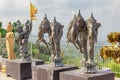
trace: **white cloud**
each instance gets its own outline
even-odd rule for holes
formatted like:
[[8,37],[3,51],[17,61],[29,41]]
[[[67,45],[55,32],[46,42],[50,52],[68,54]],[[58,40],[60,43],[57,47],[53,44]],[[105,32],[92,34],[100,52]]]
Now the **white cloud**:
[[[52,21],[54,16],[56,16],[57,20],[63,24],[65,25],[65,30],[68,24],[71,20],[72,19],[74,14],[78,12],[79,8],[81,11],[81,13],[85,20],[89,18],[90,17],[90,13],[93,12],[95,17],[102,25],[100,29],[99,30],[99,38],[105,38],[108,33],[112,31],[118,31],[120,30],[119,26],[120,12],[119,8],[120,6],[120,0],[31,0],[33,4],[38,8],[38,15],[37,13],[38,20],[33,22],[33,29],[32,34],[37,34],[38,27],[40,23],[43,18],[44,14],[47,13],[48,17],[49,20]],[[8,22],[9,21],[13,21],[11,22],[18,20],[16,19],[20,19],[23,23],[24,22],[28,19],[29,19],[29,2],[30,0],[1,0],[0,7],[0,21],[3,21],[3,26],[6,26]]]

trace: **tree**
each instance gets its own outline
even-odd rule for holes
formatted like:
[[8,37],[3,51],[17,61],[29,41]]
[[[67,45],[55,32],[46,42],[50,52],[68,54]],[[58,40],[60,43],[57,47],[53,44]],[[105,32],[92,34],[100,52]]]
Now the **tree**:
[[7,32],[5,28],[4,30],[2,27],[2,22],[0,22],[0,32],[2,37],[6,37],[5,36]]
[[6,37],[5,36],[7,32],[5,29],[1,28],[0,27],[0,32],[2,35],[2,37]]
[[15,21],[12,25],[13,29],[12,27],[12,32],[16,32],[17,23]]
[[2,22],[0,22],[0,28],[2,28]]

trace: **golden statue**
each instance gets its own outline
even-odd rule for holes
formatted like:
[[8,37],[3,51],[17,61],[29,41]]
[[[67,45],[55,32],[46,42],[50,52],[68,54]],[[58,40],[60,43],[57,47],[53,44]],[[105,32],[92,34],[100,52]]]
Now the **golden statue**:
[[120,32],[111,32],[107,37],[107,41],[113,45],[111,46],[103,46],[100,51],[100,54],[103,59],[107,59],[110,58],[115,59],[113,60],[117,63],[120,63]]
[[14,47],[14,33],[12,31],[12,26],[10,21],[7,27],[6,41],[6,46],[8,57],[9,60],[15,59],[16,56],[15,55],[13,51]]

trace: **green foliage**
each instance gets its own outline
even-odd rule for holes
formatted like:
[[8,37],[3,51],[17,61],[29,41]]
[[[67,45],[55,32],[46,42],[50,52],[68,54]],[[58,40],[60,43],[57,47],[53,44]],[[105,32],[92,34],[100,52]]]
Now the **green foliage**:
[[16,32],[17,22],[13,22],[12,27],[12,32]]
[[45,47],[42,45],[40,45],[35,43],[33,44],[32,45],[32,57],[34,58],[41,59],[47,62],[49,61],[50,54],[50,50],[47,50],[46,47]]
[[2,57],[6,58],[7,56],[6,47],[5,38],[0,38],[0,55],[2,55]]
[[[64,48],[64,49],[61,49],[61,56],[63,58],[63,62],[64,64],[70,64],[71,65],[72,64],[72,65],[75,65],[80,67],[80,60],[81,60],[81,56],[80,55],[77,55],[77,52],[76,52],[73,50],[74,48],[72,47],[72,49],[70,47],[66,48],[66,49]],[[64,50],[65,49],[65,50]],[[67,50],[67,51],[66,51]]]
[[[13,22],[12,27],[12,32],[16,32],[17,22]],[[22,24],[22,27],[24,27],[24,24]]]
[[115,71],[115,76],[118,77],[120,77],[120,64],[115,63],[114,60],[111,60],[107,61],[107,67],[110,68],[114,73]]
[[2,22],[0,22],[0,28],[2,28]]
[[2,37],[5,37],[7,31],[5,30],[7,29],[2,28],[2,22],[0,22],[0,32],[2,35]]
[[0,32],[2,35],[2,37],[6,37],[5,36],[7,32],[6,29],[0,28]]

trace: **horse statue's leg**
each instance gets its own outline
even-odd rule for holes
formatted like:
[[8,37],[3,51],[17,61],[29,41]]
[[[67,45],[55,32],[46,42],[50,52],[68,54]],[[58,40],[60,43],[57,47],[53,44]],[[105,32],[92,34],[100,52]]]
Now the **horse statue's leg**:
[[49,47],[45,39],[42,38],[41,41],[42,42],[46,45],[47,49],[49,49]]
[[70,28],[67,33],[67,47],[69,42],[70,44],[70,42],[73,43],[77,50],[78,49],[80,48],[76,45],[76,43],[71,40],[71,36],[69,30],[70,32]]
[[79,49],[79,45],[78,47],[76,43],[72,41],[72,42],[76,48],[77,49]]
[[81,43],[82,50],[84,54],[84,56],[83,60],[86,62],[88,59],[87,46],[87,39],[85,39],[81,37],[80,39]]
[[89,46],[88,50],[89,56],[89,61],[93,63],[94,63],[94,42],[93,44],[92,40],[88,40],[88,44]]
[[37,39],[36,43],[39,43],[40,39]]
[[41,41],[43,34],[40,29],[38,33],[38,38],[36,42],[37,43],[39,43]]
[[55,41],[55,49],[56,53],[55,58],[55,66],[57,67],[61,67],[65,65],[62,63],[62,58],[60,56],[60,41]]
[[75,42],[78,46],[81,53],[83,53],[83,52],[80,41],[77,39],[76,38]]
[[43,38],[44,34],[45,33],[39,32],[38,38],[36,42],[36,43],[41,42],[43,42],[49,51],[49,47],[45,39]]
[[51,56],[50,60],[53,62],[54,62],[54,58],[56,54],[55,49],[55,45],[53,40],[52,37],[49,36],[49,39],[51,44],[50,44],[52,52],[51,51]]

